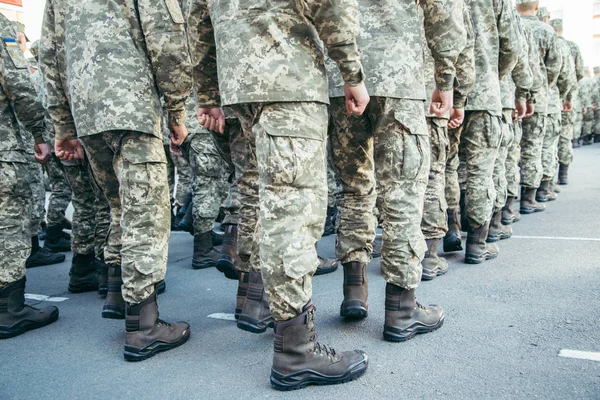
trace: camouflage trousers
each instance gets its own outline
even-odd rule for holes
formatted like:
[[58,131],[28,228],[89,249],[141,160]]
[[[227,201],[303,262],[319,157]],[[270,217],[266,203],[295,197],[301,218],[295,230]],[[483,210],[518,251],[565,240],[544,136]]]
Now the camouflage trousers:
[[593,110],[587,110],[586,114],[584,116],[583,114],[582,122],[582,126],[580,136],[585,136],[593,133],[594,125],[594,114]]
[[574,113],[573,130],[573,136],[572,140],[578,140],[581,136],[582,129],[583,123],[583,115],[581,111],[575,111]]
[[461,147],[465,150],[458,153],[464,163],[465,179],[465,198],[466,214],[471,226],[476,228],[486,224],[490,220],[497,195],[494,182],[494,170],[498,156],[498,152],[502,139],[501,117],[492,115],[485,111],[473,111],[465,113],[464,127],[461,139]]
[[507,196],[512,197],[519,197],[520,171],[519,165],[521,156],[521,149],[522,127],[521,122],[512,122],[512,121],[507,127],[510,131],[510,135],[514,138],[512,142],[508,147],[505,167],[506,171],[507,189]]
[[24,277],[26,272],[25,263],[31,252],[31,245],[30,222],[32,202],[32,188],[29,181],[30,167],[25,163],[0,161],[0,289],[4,288],[10,284]]
[[459,152],[459,146],[462,129],[462,125],[458,128],[448,130],[449,147],[445,172],[445,196],[448,209],[456,209],[459,207],[460,197],[460,192],[461,190],[459,182],[458,172],[460,161],[458,154]]
[[573,154],[572,143],[574,127],[575,112],[562,112],[561,119],[561,129],[558,144],[558,163],[566,165],[570,165],[573,159]]
[[105,262],[110,265],[121,265],[123,281],[122,293],[125,300],[130,303],[139,303],[154,293],[154,285],[164,279],[166,271],[169,235],[170,231],[169,191],[167,179],[167,162],[162,140],[148,134],[130,131],[112,131],[81,138],[87,153],[94,174],[98,182],[110,204],[111,216],[111,224],[106,248],[104,252]]
[[445,191],[446,187],[446,167],[448,154],[450,146],[448,135],[447,120],[433,117],[427,117],[427,125],[429,130],[430,142],[430,151],[431,157],[428,183],[426,188],[424,202],[423,217],[421,223],[421,229],[424,235],[425,239],[435,239],[444,237],[448,229],[447,217],[446,213],[447,207]]
[[381,273],[386,282],[408,289],[416,288],[420,283],[422,271],[421,263],[426,249],[421,223],[430,164],[430,144],[422,101],[379,97],[372,97],[363,116],[350,116],[345,113],[344,98],[334,98],[331,102],[331,111],[335,125],[331,137],[334,165],[343,189],[338,202],[339,218],[336,252],[340,262],[356,261],[368,262],[372,251],[371,244],[374,238],[376,222],[372,215],[376,197],[380,198],[383,233],[383,243],[381,261]]
[[[238,244],[239,242],[240,216],[240,198],[238,186],[238,176],[243,173],[243,161],[239,161],[237,157],[243,156],[244,142],[245,138],[242,134],[241,126],[237,118],[226,116],[225,123],[225,131],[223,135],[213,134],[213,138],[215,142],[223,160],[226,164],[226,169],[229,174],[223,182],[225,189],[226,196],[221,206],[225,214],[222,224],[225,225],[231,224],[238,225]],[[256,218],[250,224],[252,228],[252,235],[256,224]],[[245,230],[250,232],[250,229]]]
[[91,176],[90,183],[93,189],[94,195],[95,225],[95,231],[94,235],[95,239],[94,247],[94,251],[97,257],[104,261],[104,253],[107,246],[108,237],[110,232],[111,220],[111,215],[110,204],[103,190],[98,186],[98,182],[93,173],[91,166],[89,166],[88,171]]
[[184,156],[171,154],[170,145],[164,145],[167,162],[167,173],[171,203],[179,207],[183,206],[186,197],[191,188],[192,178],[192,171],[188,161]]
[[600,134],[600,109],[595,111],[594,112],[594,119],[592,131],[591,130],[590,134]]
[[192,133],[184,148],[184,154],[187,154],[192,174],[193,220],[194,230],[197,234],[208,232],[212,229],[222,203],[225,200],[229,173],[227,164],[223,159],[211,134],[208,130]]
[[520,164],[520,185],[526,188],[539,188],[542,177],[542,147],[544,139],[544,135],[546,124],[546,116],[535,112],[531,117],[527,118],[522,121],[522,130]]
[[46,219],[48,225],[53,226],[62,224],[64,221],[66,209],[71,201],[72,192],[63,170],[59,161],[61,160],[53,154],[46,166],[46,168],[50,182],[51,188],[51,192],[48,204]]
[[[337,205],[337,197],[341,191],[341,187],[336,174],[334,165],[333,161],[333,157],[331,147],[331,142],[329,139],[327,142],[327,183],[328,189],[327,208],[335,208]],[[331,127],[334,125],[330,122],[329,126]],[[329,129],[328,131],[328,136],[330,136]]]
[[[321,238],[326,211],[327,188],[326,173],[326,142],[328,117],[326,104],[312,102],[290,102],[286,103],[263,103],[239,104],[230,106],[240,122],[247,145],[256,146],[246,156],[257,165],[258,179],[258,220],[256,231],[258,254],[254,253],[252,259],[258,257],[271,312],[276,321],[288,320],[301,313],[304,306],[312,297],[312,277],[318,265],[315,243]],[[239,185],[241,194],[243,185]]]
[[558,144],[561,128],[561,113],[555,113],[547,115],[547,122],[542,147],[542,171],[543,175],[542,180],[549,180],[553,178],[557,171],[558,167]]
[[31,186],[32,198],[32,202],[30,222],[30,236],[37,236],[41,230],[41,223],[44,219],[45,209],[45,191],[43,169],[42,165],[35,161],[34,155],[26,155],[31,160],[26,165],[28,180]]
[[508,151],[514,141],[514,132],[512,128],[513,123],[512,118],[513,109],[505,109],[502,114],[501,123],[501,138],[496,160],[494,166],[493,175],[494,187],[496,194],[495,200],[493,208],[493,212],[499,211],[506,205],[508,185],[506,165],[508,155]]

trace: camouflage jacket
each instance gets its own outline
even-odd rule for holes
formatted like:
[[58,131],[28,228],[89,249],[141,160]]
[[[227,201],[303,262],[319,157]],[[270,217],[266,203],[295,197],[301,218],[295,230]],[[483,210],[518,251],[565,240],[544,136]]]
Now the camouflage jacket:
[[54,125],[57,139],[70,139],[115,130],[129,130],[147,133],[162,138],[161,119],[162,109],[160,99],[164,95],[171,125],[185,124],[185,102],[191,90],[191,65],[184,26],[184,18],[177,0],[47,0],[40,44],[40,66],[45,82],[48,111]]
[[501,100],[503,109],[514,109],[516,102],[525,101],[530,98],[530,90],[533,84],[533,73],[530,66],[529,57],[529,46],[528,37],[520,22],[515,10],[513,10],[514,20],[520,33],[519,37],[521,41],[522,50],[517,62],[512,72],[501,79],[500,84],[502,98]]
[[[578,45],[572,41],[566,40],[567,44],[569,45],[571,56],[574,62],[576,78],[578,83],[584,76],[584,63],[582,55]],[[581,101],[579,97],[579,85],[573,85],[572,89],[567,96],[567,100],[571,101],[573,108],[577,110],[581,108]]]
[[469,95],[465,110],[487,111],[493,115],[500,116],[502,112],[500,85],[499,79],[510,73],[516,64],[521,53],[521,44],[520,33],[514,19],[514,15],[511,9],[510,2],[503,0],[466,0],[472,18],[475,34],[475,52],[476,80],[474,88]]
[[[457,108],[464,108],[467,96],[474,84],[476,78],[475,73],[474,47],[475,39],[469,11],[463,1],[461,0],[462,5],[463,21],[466,32],[466,42],[464,47],[456,61],[455,67],[456,71],[454,86],[454,106]],[[426,86],[426,94],[430,95],[436,87],[435,70],[435,61],[429,47],[424,43],[423,47],[424,53],[424,68],[423,68]],[[427,117],[434,117],[435,115],[429,114],[429,102],[425,102],[425,110]],[[449,111],[444,117],[449,119]],[[423,41],[425,42],[425,34],[423,31]]]
[[196,0],[189,2],[187,11],[189,40],[199,106],[204,107],[258,102],[311,101],[329,103],[328,86],[324,64],[324,54],[321,42],[326,46],[329,56],[338,64],[345,82],[355,86],[365,79],[356,43],[359,28],[357,0],[298,0],[294,1],[280,0]]
[[[30,145],[27,135],[33,134],[36,143],[44,143],[44,110],[37,96],[25,58],[21,51],[16,40],[17,35],[11,22],[0,14],[0,40],[2,40],[0,54],[0,161],[9,162],[26,162],[30,159],[24,155],[26,151],[31,152]],[[27,130],[18,128],[20,121]]]
[[581,109],[586,108],[592,108],[593,104],[598,104],[598,91],[597,91],[595,79],[591,77],[584,77],[579,81],[578,88],[579,88],[580,106]]
[[557,41],[561,56],[561,67],[556,84],[550,87],[549,94],[548,114],[553,114],[562,112],[563,104],[563,99],[567,98],[568,95],[572,88],[576,87],[577,80],[575,72],[575,65],[571,55],[570,48],[565,39],[557,36]]
[[538,49],[540,68],[543,80],[543,84],[535,99],[535,112],[545,115],[547,114],[549,98],[548,87],[552,86],[556,83],[561,67],[562,62],[556,34],[550,26],[540,21],[534,16],[520,16],[521,20],[525,28],[530,30]]

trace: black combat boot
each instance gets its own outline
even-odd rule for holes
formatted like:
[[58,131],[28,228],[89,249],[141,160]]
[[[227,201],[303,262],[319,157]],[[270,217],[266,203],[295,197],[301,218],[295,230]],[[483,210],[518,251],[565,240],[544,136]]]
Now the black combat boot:
[[470,227],[469,226],[469,222],[467,217],[466,202],[466,192],[465,190],[461,190],[460,195],[459,208],[460,206],[460,228],[462,232],[468,232]]
[[219,258],[219,253],[213,247],[211,232],[209,231],[194,236],[194,250],[192,262],[192,269],[203,269],[217,266],[216,263]]
[[327,207],[327,211],[325,223],[324,227],[324,231],[322,236],[327,236],[337,233],[335,232],[335,228],[337,213],[337,208],[335,207]]
[[405,289],[387,282],[386,287],[385,312],[385,321],[383,335],[385,340],[395,342],[402,342],[411,339],[417,334],[428,333],[436,330],[443,325],[445,315],[441,307],[432,305],[425,307],[416,301],[415,293],[415,289]]
[[104,257],[100,256],[95,259],[96,266],[99,276],[98,292],[101,297],[104,298],[107,296],[108,288],[108,265],[104,263]]
[[67,217],[63,215],[62,221],[61,224],[62,229],[71,230],[72,230],[72,221],[67,218]]
[[56,264],[64,262],[65,258],[66,258],[64,254],[56,254],[50,251],[43,248],[39,246],[39,240],[38,236],[31,236],[31,242],[32,244],[31,253],[26,261],[26,268],[31,268],[36,267]]
[[372,243],[372,250],[371,257],[374,258],[379,258],[381,257],[382,249],[382,235],[376,235],[375,238]]
[[45,221],[42,221],[40,225],[41,229],[41,231],[38,236],[39,240],[43,241],[46,240],[47,235],[46,233],[47,229],[47,225]]
[[465,263],[470,264],[478,264],[491,259],[496,258],[499,252],[498,246],[494,243],[487,243],[486,240],[488,236],[489,222],[477,228],[472,228],[467,237],[465,255]]
[[181,230],[189,233],[193,235],[194,235],[193,218],[193,204],[190,204],[187,208],[185,213],[178,225],[179,230]]
[[223,244],[224,240],[224,233],[220,231],[218,232],[213,229],[210,231],[213,243],[213,246],[219,246]]
[[560,163],[559,165],[558,180],[559,185],[567,185],[568,183],[568,171],[569,165],[564,164]]
[[552,189],[552,183],[550,178],[546,180],[542,180],[539,188],[536,193],[535,200],[538,202],[542,202],[553,201],[557,199],[557,195]]
[[99,277],[97,271],[97,266],[94,253],[86,254],[73,253],[72,263],[70,271],[70,278],[68,287],[68,291],[72,293],[80,293],[99,290]]
[[238,224],[230,224],[226,226],[221,252],[216,263],[216,268],[225,275],[228,279],[236,280],[239,278],[238,273],[235,267],[239,262],[239,257],[237,253],[237,248]]
[[502,240],[510,238],[512,235],[512,229],[509,225],[505,225],[501,223],[502,215],[502,209],[493,213],[491,219],[487,237],[486,241],[489,243],[493,243]]
[[459,222],[458,209],[454,208],[454,209],[447,208],[448,226],[448,230],[443,240],[443,248],[444,252],[449,252],[462,251],[463,249],[462,245],[461,228]]
[[274,323],[270,311],[267,296],[265,292],[261,272],[251,270],[249,274],[247,292],[237,324],[237,328],[254,333],[263,333],[269,328],[273,327]]
[[432,239],[426,239],[427,249],[425,253],[424,258],[422,262],[422,280],[431,280],[435,278],[448,272],[448,262],[443,258],[438,256],[437,251],[439,244],[439,238]]
[[588,135],[584,135],[583,138],[583,146],[591,145],[593,141],[592,139],[592,135],[590,134]]
[[110,265],[108,267],[108,291],[102,311],[102,317],[110,319],[125,319],[125,313],[126,303],[123,298],[121,288],[123,284],[120,266]]
[[343,264],[344,276],[343,291],[344,299],[340,307],[340,316],[349,319],[362,319],[368,317],[368,280],[366,272],[366,264],[358,262],[349,262]]
[[24,295],[26,278],[24,277],[10,284],[0,290],[0,339],[4,339],[16,336],[24,333],[27,331],[39,328],[50,324],[57,320],[59,315],[59,310],[54,306],[49,306],[41,308],[35,308],[25,304],[25,299]]
[[513,196],[508,196],[506,203],[502,210],[501,215],[501,223],[505,225],[510,225],[520,220],[520,213],[513,210],[513,208],[515,197]]
[[520,210],[520,214],[531,214],[537,212],[541,212],[545,210],[545,205],[537,202],[535,199],[537,189],[535,188],[521,187]]
[[314,315],[315,309],[310,300],[300,315],[285,322],[278,322],[275,327],[274,348],[273,362],[270,380],[273,387],[279,390],[291,390],[300,389],[310,385],[325,385],[345,383],[357,378],[365,372],[368,366],[368,357],[363,351],[357,350],[341,352],[317,342],[317,335],[314,329]]
[[44,243],[44,248],[51,251],[55,253],[60,252],[67,252],[71,251],[71,247],[70,242],[62,237],[62,226],[58,225],[48,226],[47,229],[46,239]]
[[573,149],[581,147],[580,140],[578,137],[577,139],[573,139],[572,142],[572,147]]
[[248,285],[249,277],[249,273],[241,271],[239,273],[237,293],[236,298],[235,319],[238,320],[242,310],[247,294]]
[[160,352],[171,350],[183,344],[189,339],[190,333],[190,327],[188,323],[180,322],[171,324],[159,319],[158,307],[156,297],[156,291],[145,300],[137,304],[127,304],[126,311],[126,343],[124,347],[124,358],[128,361],[141,361],[149,358]]
[[595,143],[599,143],[600,141],[600,134],[596,134],[595,133],[593,142]]

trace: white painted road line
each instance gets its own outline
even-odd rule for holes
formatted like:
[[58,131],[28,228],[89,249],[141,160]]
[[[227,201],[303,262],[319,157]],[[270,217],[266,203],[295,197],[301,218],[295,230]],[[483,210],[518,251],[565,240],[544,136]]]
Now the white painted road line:
[[513,235],[512,238],[521,239],[531,239],[552,240],[558,240],[579,241],[595,241],[600,242],[600,238],[586,238],[570,237],[566,237],[544,236],[521,236]]
[[63,302],[69,299],[65,297],[51,297],[49,296],[36,294],[26,293],[25,296],[26,299],[37,301],[59,302]]
[[225,320],[235,321],[235,316],[234,314],[222,313],[214,313],[207,316],[209,318]]
[[600,361],[600,352],[592,352],[572,350],[566,349],[561,349],[558,355],[563,357],[588,360],[595,361]]

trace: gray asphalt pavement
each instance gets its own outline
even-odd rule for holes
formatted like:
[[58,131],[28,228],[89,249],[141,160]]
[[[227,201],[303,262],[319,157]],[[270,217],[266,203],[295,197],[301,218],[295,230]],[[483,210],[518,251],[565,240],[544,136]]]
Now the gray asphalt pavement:
[[[172,233],[166,293],[158,297],[162,319],[189,321],[193,334],[186,345],[137,364],[123,361],[124,321],[101,319],[102,300],[94,293],[74,295],[66,292],[71,254],[63,264],[28,270],[28,293],[69,298],[56,304],[60,309],[60,319],[51,326],[0,342],[0,399],[152,399],[167,398],[222,399],[287,398],[320,399],[334,396],[348,399],[429,398],[474,399],[600,399],[600,361],[558,357],[562,349],[600,353],[600,262],[600,144],[576,149],[568,186],[563,186],[558,201],[549,203],[545,212],[525,217],[513,226],[515,238],[500,243],[500,258],[478,266],[463,264],[463,254],[447,254],[451,269],[447,275],[422,284],[416,293],[421,303],[442,305],[446,313],[445,325],[439,330],[404,343],[389,343],[382,340],[384,289],[377,259],[369,265],[370,293],[370,315],[365,321],[348,323],[339,318],[339,305],[342,299],[342,271],[314,278],[314,302],[317,307],[316,325],[321,341],[341,350],[354,348],[366,351],[370,358],[369,370],[360,380],[339,386],[315,387],[284,394],[270,388],[269,379],[273,332],[257,335],[238,330],[234,322],[207,317],[216,313],[233,313],[236,283],[225,279],[216,269],[196,271],[191,269],[192,237],[186,233]],[[330,235],[319,243],[320,254],[333,257],[335,237]]]

